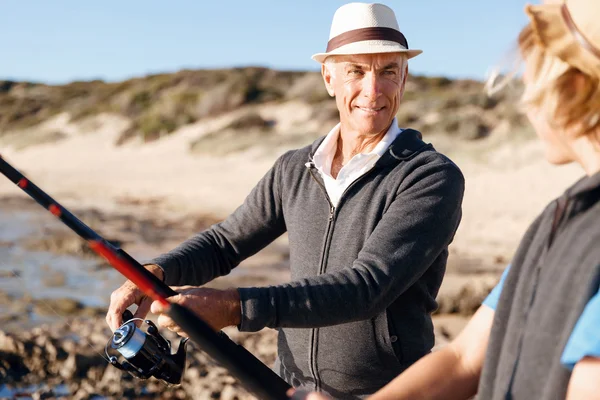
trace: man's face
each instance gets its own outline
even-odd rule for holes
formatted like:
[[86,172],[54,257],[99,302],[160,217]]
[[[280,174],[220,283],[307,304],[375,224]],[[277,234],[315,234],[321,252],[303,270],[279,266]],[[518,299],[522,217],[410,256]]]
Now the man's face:
[[399,53],[379,53],[358,55],[336,56],[334,65],[323,66],[322,71],[326,86],[329,93],[335,96],[343,131],[351,131],[361,136],[370,136],[379,134],[387,130],[396,114],[403,94],[407,72],[404,68],[403,56]]

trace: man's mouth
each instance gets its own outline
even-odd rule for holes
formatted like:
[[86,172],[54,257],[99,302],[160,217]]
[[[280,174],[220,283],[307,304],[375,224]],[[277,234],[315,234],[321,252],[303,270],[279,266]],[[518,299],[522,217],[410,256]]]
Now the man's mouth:
[[380,111],[386,107],[375,107],[377,108],[370,107],[366,107],[356,106],[361,110],[367,112],[376,112]]

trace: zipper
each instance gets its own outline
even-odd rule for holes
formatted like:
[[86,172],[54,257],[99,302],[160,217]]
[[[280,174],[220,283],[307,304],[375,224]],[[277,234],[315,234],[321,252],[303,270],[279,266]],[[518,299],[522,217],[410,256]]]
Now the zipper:
[[[328,256],[328,252],[336,214],[336,208],[332,203],[327,193],[326,187],[324,185],[315,175],[313,168],[316,168],[312,160],[305,164],[311,176],[320,187],[328,202],[330,207],[329,213],[328,222],[319,270],[319,275],[324,273]],[[318,371],[316,358],[318,347],[317,339],[319,328],[312,328],[309,344],[309,366],[310,372],[315,382],[315,389],[318,393],[321,389],[320,379]],[[346,193],[359,181],[368,175],[375,168],[373,167],[355,180],[345,189],[341,196],[338,205],[338,209],[342,202]]]
[[[329,245],[331,237],[332,226],[335,218],[335,209],[328,195],[324,184],[319,181],[313,172],[314,164],[312,163],[307,163],[307,167],[311,176],[317,183],[323,192],[329,204],[329,212],[328,223],[320,263],[318,274],[320,275],[324,272]],[[318,373],[317,366],[316,357],[318,349],[317,338],[319,328],[312,328],[309,344],[309,366],[310,372],[315,382],[315,389],[318,393],[321,389],[320,378]]]
[[327,193],[327,191],[324,185],[315,175],[312,168],[316,168],[314,164],[315,163],[311,161],[307,163],[306,164],[306,168],[307,167],[311,176],[319,186],[321,189],[327,200],[330,207],[330,221],[332,218],[332,214],[334,213],[335,209]]
[[[310,365],[311,373],[315,381],[315,387],[318,392],[321,390],[320,378],[317,367],[317,361],[318,343],[317,339],[319,328],[312,328],[311,336],[311,340],[309,344],[309,347],[311,351]],[[334,223],[335,213],[335,207],[331,206],[330,211],[324,246],[323,247],[322,255],[319,270],[319,275],[324,274],[326,263],[331,237],[332,227]]]

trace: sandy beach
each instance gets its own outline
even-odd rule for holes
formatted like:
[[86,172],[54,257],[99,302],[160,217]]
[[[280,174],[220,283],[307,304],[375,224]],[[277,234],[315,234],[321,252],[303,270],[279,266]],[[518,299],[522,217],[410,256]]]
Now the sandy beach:
[[[263,147],[260,143],[246,151],[217,157],[189,153],[190,142],[230,122],[234,116],[229,114],[190,125],[156,142],[142,144],[135,140],[121,146],[113,145],[117,135],[128,122],[117,115],[102,115],[81,123],[70,123],[68,116],[60,115],[45,122],[39,131],[59,129],[69,135],[59,142],[18,148],[13,141],[0,141],[0,154],[58,201],[103,235],[121,240],[124,249],[139,259],[148,259],[168,250],[196,232],[225,217],[237,207],[277,157],[289,148],[284,139],[281,146]],[[537,142],[528,140],[490,143],[466,143],[439,135],[423,137],[452,158],[462,170],[466,178],[466,191],[463,206],[463,219],[451,248],[447,273],[438,297],[440,308],[434,318],[436,329],[436,346],[442,346],[458,334],[472,313],[495,284],[514,252],[522,234],[544,205],[583,174],[573,166],[559,168],[548,165],[543,159],[543,150]],[[71,397],[84,399],[92,393],[102,393],[105,399],[127,396],[142,398],[142,392],[163,393],[161,398],[217,398],[238,399],[251,398],[224,372],[201,372],[215,369],[207,359],[197,360],[186,374],[187,383],[199,379],[207,384],[166,392],[155,382],[150,385],[137,381],[125,381],[93,350],[110,334],[102,318],[111,287],[122,281],[122,277],[103,273],[107,283],[99,289],[100,304],[93,309],[70,300],[52,303],[83,335],[85,340],[76,346],[66,344],[61,337],[63,318],[44,328],[35,328],[24,336],[3,336],[0,340],[0,351],[18,361],[0,368],[0,377],[15,385],[33,385],[36,393],[60,398],[58,388],[63,388]],[[17,215],[25,211],[37,215],[27,223],[45,228],[27,239],[5,240],[4,247],[63,253],[82,258],[77,237],[66,229],[48,213],[27,199],[25,194],[6,179],[0,181],[0,201],[5,215]],[[286,235],[246,261],[229,276],[217,280],[212,285],[219,287],[275,284],[289,280]],[[261,113],[287,123],[280,124],[282,138],[292,130],[316,129],[293,122],[297,115],[288,105],[261,107]],[[274,331],[266,330],[256,335],[242,335],[254,353],[267,363],[274,358]],[[23,313],[31,299],[25,295],[19,302],[6,295],[0,307],[8,311],[5,327],[18,331],[27,324],[14,316]],[[39,376],[13,374],[21,368],[35,369],[40,357],[49,360],[51,368]],[[7,273],[3,278],[10,285],[21,285],[23,278],[14,278]],[[63,358],[40,355],[57,351],[67,355]],[[39,316],[46,300],[42,299],[33,314]],[[70,373],[52,374],[70,365]],[[37,353],[24,352],[31,347],[41,346]],[[80,371],[87,371],[84,379],[78,378]],[[50,387],[40,386],[40,382],[51,382]],[[50,282],[63,279],[50,276]],[[74,354],[88,354],[85,359]]]

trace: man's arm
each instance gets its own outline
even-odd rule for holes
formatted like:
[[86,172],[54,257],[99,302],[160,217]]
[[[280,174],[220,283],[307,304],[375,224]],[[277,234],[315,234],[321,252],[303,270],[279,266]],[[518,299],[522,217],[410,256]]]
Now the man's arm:
[[482,369],[495,311],[486,306],[481,306],[464,329],[457,338],[441,350],[431,353],[417,362],[379,391],[369,398],[370,400],[437,399],[451,400],[468,399],[476,394],[479,379]]
[[595,400],[600,400],[600,358],[596,357],[585,357],[575,365],[569,383],[567,394],[567,400],[576,400],[580,399]]
[[156,258],[148,263],[160,266],[164,272],[164,280],[167,285],[172,286],[190,285],[199,286],[216,278],[227,274],[242,261],[262,249],[286,231],[281,201],[280,185],[281,169],[286,155],[282,155],[246,198],[243,204],[239,207],[225,220],[187,240],[174,249]]
[[239,289],[242,309],[242,322],[239,328],[244,331],[257,331],[265,327],[284,327],[305,328],[326,326],[368,319],[382,312],[421,277],[452,240],[461,218],[461,206],[464,187],[464,179],[459,169],[452,163],[439,159],[419,166],[403,181],[394,200],[390,205],[352,264],[338,271],[310,277],[282,285]]
[[[263,248],[285,231],[279,188],[280,170],[285,155],[283,155],[274,164],[248,196],[243,204],[224,221],[188,240],[173,250],[145,264],[146,268],[169,286],[201,285],[215,278],[226,274],[243,260]],[[132,304],[137,304],[138,308],[134,316],[143,319],[151,308],[152,300],[146,297],[131,281],[127,281],[112,293],[106,320],[111,329],[116,329],[122,322],[122,312]],[[239,297],[237,291],[232,290],[223,292],[217,291],[210,295],[203,291],[201,297],[205,300],[199,304],[207,305],[206,301],[213,300],[210,308],[222,307],[230,311],[232,317],[223,322],[214,320],[206,321],[215,326],[234,324],[241,318]],[[189,307],[190,297],[179,296],[179,301],[184,301]],[[206,318],[205,313],[199,313]]]

